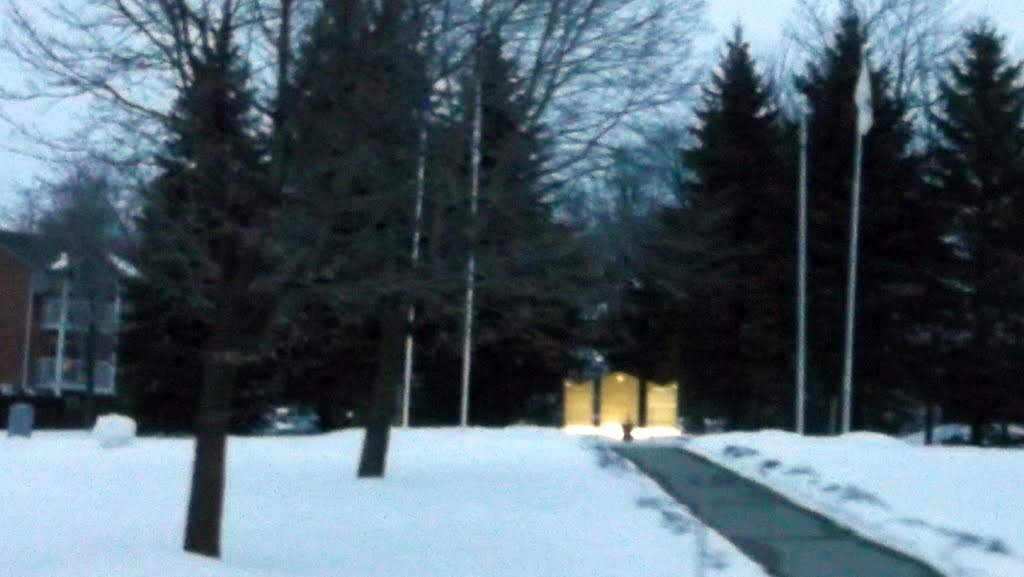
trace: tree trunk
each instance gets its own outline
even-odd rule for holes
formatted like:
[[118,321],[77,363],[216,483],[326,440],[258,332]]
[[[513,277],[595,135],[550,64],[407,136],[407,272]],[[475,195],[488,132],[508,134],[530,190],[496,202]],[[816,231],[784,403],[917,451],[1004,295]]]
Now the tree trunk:
[[383,314],[372,403],[367,421],[364,442],[358,472],[359,478],[375,478],[384,477],[385,471],[390,431],[395,411],[399,383],[402,377],[402,362],[404,330],[404,315],[399,305],[389,307]]
[[928,402],[926,408],[924,428],[924,442],[925,446],[934,444],[934,430],[936,423],[936,405],[932,402]]
[[970,444],[977,446],[981,446],[983,441],[985,425],[987,420],[980,415],[976,415],[972,417],[970,425]]
[[219,557],[225,481],[225,470],[227,435],[230,421],[230,402],[237,366],[229,351],[218,348],[208,351],[204,362],[202,390],[195,422],[196,444],[184,547],[186,551],[212,557]]

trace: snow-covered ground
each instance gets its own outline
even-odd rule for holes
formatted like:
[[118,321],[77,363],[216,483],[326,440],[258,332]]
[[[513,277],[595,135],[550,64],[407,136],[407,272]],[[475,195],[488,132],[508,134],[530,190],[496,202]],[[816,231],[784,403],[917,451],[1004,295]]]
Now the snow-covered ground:
[[[955,442],[966,444],[970,438],[971,430],[969,425],[961,423],[947,423],[936,426],[933,430],[933,444],[941,444]],[[925,434],[922,430],[900,437],[905,441],[912,444],[923,445],[925,438]],[[1015,440],[1024,440],[1024,426],[1017,424],[1013,424],[1009,426],[1007,431],[1011,438]]]
[[1024,576],[1024,451],[964,447],[916,446],[881,434],[855,433],[836,438],[801,437],[778,430],[755,433],[735,433],[697,437],[684,441],[687,449],[774,489],[802,505],[827,516],[865,536],[920,558],[950,577],[1001,577]]
[[[500,577],[504,576],[617,577],[636,574],[648,577],[683,577],[696,574],[699,529],[687,512],[600,443],[544,429],[518,428],[501,430],[395,430],[386,479],[358,481],[353,477],[362,435],[356,431],[303,438],[231,438],[222,562],[180,553],[193,444],[185,439],[140,439],[125,448],[103,449],[86,433],[38,433],[30,439],[0,438],[0,577]],[[761,577],[765,573],[713,532],[704,559],[709,577]]]

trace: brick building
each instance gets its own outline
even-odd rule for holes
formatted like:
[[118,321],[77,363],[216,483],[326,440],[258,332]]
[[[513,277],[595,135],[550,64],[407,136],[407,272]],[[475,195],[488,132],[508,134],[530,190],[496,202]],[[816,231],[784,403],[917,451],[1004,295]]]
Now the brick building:
[[[69,270],[67,255],[38,235],[0,231],[0,378],[0,398],[35,398],[38,404],[59,414],[74,413],[87,389],[85,361],[89,323],[93,311],[75,284],[73,271]],[[120,281],[135,271],[126,263],[111,254],[112,269],[120,272],[106,293],[101,295],[95,313],[98,317],[95,345],[94,392],[97,397],[112,398],[117,392],[117,338],[122,310]]]

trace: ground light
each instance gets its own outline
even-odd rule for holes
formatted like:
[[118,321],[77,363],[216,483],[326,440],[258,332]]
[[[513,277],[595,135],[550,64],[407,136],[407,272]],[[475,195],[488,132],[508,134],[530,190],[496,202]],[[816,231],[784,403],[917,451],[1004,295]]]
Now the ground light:
[[[597,436],[620,440],[624,437],[621,423],[607,423],[599,426],[573,425],[567,426],[562,429],[567,435],[582,436]],[[638,440],[678,437],[686,434],[683,429],[672,427],[634,427],[631,432],[633,439]]]

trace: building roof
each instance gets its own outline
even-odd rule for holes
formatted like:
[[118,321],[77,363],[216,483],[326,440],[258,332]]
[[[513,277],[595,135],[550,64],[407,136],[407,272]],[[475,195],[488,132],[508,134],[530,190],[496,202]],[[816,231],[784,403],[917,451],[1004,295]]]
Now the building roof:
[[60,252],[53,244],[46,241],[42,236],[34,234],[0,230],[0,249],[5,250],[33,270],[46,270],[60,256]]
[[[30,270],[41,272],[52,272],[58,270],[60,265],[67,266],[67,254],[63,251],[53,242],[47,240],[44,236],[35,234],[0,230],[0,250],[5,250],[27,266]],[[140,275],[139,271],[128,261],[111,252],[108,257],[115,271],[123,277],[136,277]]]

